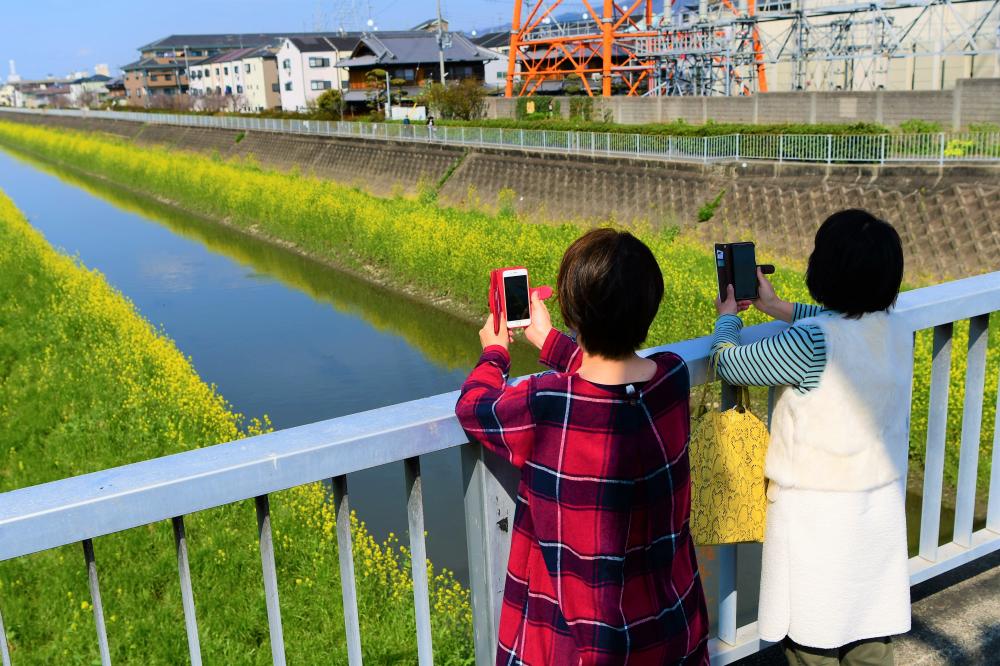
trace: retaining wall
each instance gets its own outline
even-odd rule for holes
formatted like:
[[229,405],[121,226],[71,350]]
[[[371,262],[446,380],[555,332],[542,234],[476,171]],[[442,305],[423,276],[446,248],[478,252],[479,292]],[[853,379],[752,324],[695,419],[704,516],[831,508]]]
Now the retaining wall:
[[[907,257],[907,279],[911,282],[963,277],[1000,268],[1000,167],[956,166],[860,166],[762,163],[703,165],[475,148],[469,151],[449,146],[247,132],[242,138],[234,131],[145,125],[133,122],[11,114],[4,119],[106,132],[142,143],[160,144],[230,157],[252,157],[265,166],[310,172],[382,195],[416,191],[420,186],[446,180],[440,190],[440,200],[456,206],[498,207],[502,190],[507,190],[514,206],[530,218],[591,224],[613,219],[622,223],[647,222],[656,225],[677,225],[710,243],[724,239],[755,238],[761,246],[763,256],[803,260],[808,257],[817,225],[834,210],[861,206],[893,222],[902,236]],[[724,191],[721,204],[710,222],[697,223],[698,209]]]
[[[937,91],[825,91],[764,93],[745,97],[659,97],[639,98],[619,97],[594,99],[594,120],[600,120],[606,117],[615,122],[627,124],[660,123],[682,119],[695,125],[710,121],[752,124],[785,123],[839,123],[872,122],[895,126],[914,118],[941,123],[944,128],[961,129],[972,123],[992,122],[1000,124],[1000,79],[960,79],[954,89]],[[490,98],[487,113],[488,118],[511,118],[515,117],[516,99]],[[570,98],[560,99],[560,115],[569,118]]]

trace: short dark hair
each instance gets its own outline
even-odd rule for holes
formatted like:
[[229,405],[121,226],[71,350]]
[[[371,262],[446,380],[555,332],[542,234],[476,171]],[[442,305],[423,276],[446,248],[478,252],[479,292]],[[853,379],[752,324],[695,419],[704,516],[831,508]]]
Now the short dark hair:
[[851,209],[838,212],[826,219],[816,234],[814,249],[809,259],[806,282],[813,299],[825,307],[842,313],[850,318],[859,318],[864,314],[889,310],[895,303],[901,286],[904,267],[904,257],[900,236],[892,225],[863,210]]
[[635,352],[647,337],[649,328],[658,310],[663,294],[663,277],[655,257],[648,247],[630,233],[607,228],[599,228],[586,233],[568,248],[561,262],[557,283],[560,308],[566,325],[576,331],[586,352],[612,359],[623,359]]

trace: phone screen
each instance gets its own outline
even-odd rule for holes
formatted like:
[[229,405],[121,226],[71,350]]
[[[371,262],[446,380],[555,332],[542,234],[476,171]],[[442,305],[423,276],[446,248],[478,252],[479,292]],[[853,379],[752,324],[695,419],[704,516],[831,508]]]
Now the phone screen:
[[504,276],[505,301],[507,321],[526,320],[530,318],[530,307],[527,275]]
[[756,273],[756,266],[755,247],[750,244],[738,244],[732,246],[733,276],[735,296],[738,300],[746,300],[758,298],[758,279]]

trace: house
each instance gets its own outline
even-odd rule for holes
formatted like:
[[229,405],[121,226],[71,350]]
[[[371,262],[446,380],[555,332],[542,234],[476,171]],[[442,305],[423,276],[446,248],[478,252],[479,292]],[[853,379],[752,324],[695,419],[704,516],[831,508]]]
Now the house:
[[95,75],[77,78],[69,83],[69,100],[71,105],[75,107],[92,107],[104,99],[108,94],[107,84],[111,81],[111,77],[103,74],[95,74]]
[[495,52],[500,57],[487,63],[485,71],[485,85],[492,89],[505,88],[509,61],[511,35],[510,31],[499,31],[471,37],[471,41],[479,47]]
[[275,44],[281,39],[282,35],[270,33],[238,34],[171,35],[139,47],[140,59],[122,67],[127,98],[131,106],[148,106],[150,96],[163,95],[180,95],[188,93],[190,82],[187,70],[203,63],[212,57],[235,50],[262,47]]
[[[345,101],[356,104],[367,101],[369,85],[367,77],[374,70],[386,70],[392,79],[404,81],[403,90],[408,97],[418,94],[425,84],[437,81],[440,75],[438,40],[435,33],[423,31],[388,31],[363,35],[348,59],[341,61],[339,66],[349,71],[349,82]],[[450,82],[471,79],[482,82],[486,80],[486,65],[502,58],[496,52],[480,47],[459,33],[449,33],[444,52],[446,80]]]
[[15,106],[15,101],[16,89],[14,83],[6,83],[0,84],[0,107],[11,107]]
[[348,79],[347,71],[339,67],[342,60],[350,56],[361,37],[361,33],[336,33],[327,35],[295,36],[284,39],[277,53],[278,79],[282,109],[289,111],[303,111],[327,89],[345,89]]
[[190,93],[195,99],[195,106],[208,110],[226,110],[244,112],[252,112],[275,108],[280,106],[275,47],[264,46],[232,50],[214,55],[189,68]]

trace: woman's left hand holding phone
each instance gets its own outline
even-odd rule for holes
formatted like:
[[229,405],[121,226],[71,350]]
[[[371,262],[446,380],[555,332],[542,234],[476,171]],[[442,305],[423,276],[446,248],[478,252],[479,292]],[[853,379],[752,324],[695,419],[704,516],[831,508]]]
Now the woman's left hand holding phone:
[[513,334],[509,331],[505,317],[500,318],[499,332],[495,332],[494,321],[494,317],[491,313],[487,318],[484,326],[479,332],[481,343],[484,350],[488,347],[493,346],[500,346],[507,349],[513,340]]

